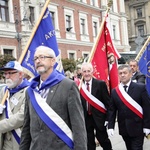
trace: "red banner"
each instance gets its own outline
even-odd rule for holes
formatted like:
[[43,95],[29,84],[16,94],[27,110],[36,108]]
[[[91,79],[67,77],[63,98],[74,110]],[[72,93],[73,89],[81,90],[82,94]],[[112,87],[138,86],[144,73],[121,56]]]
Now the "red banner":
[[116,60],[120,57],[116,50],[115,49],[113,45],[111,37],[105,21],[104,26],[104,27],[96,47],[95,52],[91,61],[92,64],[95,70],[94,74],[93,74],[95,78],[100,79],[105,81],[107,85],[109,90],[110,90],[118,85],[119,81],[118,77],[117,64]]

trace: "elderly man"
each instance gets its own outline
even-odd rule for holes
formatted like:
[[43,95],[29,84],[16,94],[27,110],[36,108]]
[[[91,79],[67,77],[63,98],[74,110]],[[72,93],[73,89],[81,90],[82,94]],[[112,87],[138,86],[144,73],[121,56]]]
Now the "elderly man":
[[8,95],[4,105],[0,104],[0,137],[1,135],[0,144],[0,149],[3,150],[19,150],[19,146],[21,133],[21,129],[23,124],[24,117],[24,113],[25,93],[26,90],[25,90],[28,85],[29,84],[27,80],[23,80],[23,70],[20,64],[16,61],[10,61],[2,68],[0,68],[0,71],[3,71],[3,76],[5,77],[6,83],[7,86],[3,88],[0,92],[0,99],[1,101],[7,89],[9,91],[8,94]]
[[85,124],[84,120],[82,107],[79,92],[75,82],[67,78],[54,69],[54,66],[56,62],[56,58],[55,54],[53,50],[45,46],[38,46],[35,52],[34,57],[35,68],[39,74],[39,75],[32,80],[30,86],[27,91],[27,97],[25,111],[25,119],[22,133],[21,140],[20,150],[64,150],[68,150],[72,149],[77,150],[87,150],[86,141],[87,143],[86,137],[86,133]]
[[104,81],[93,78],[93,67],[91,63],[83,63],[81,67],[82,75],[84,82],[83,80],[82,88],[80,91],[81,95],[81,99],[84,111],[85,120],[87,133],[88,143],[87,142],[88,148],[88,150],[96,150],[95,135],[103,150],[112,150],[112,146],[110,141],[106,130],[107,120],[107,111],[109,107],[110,98],[109,95],[106,84]]

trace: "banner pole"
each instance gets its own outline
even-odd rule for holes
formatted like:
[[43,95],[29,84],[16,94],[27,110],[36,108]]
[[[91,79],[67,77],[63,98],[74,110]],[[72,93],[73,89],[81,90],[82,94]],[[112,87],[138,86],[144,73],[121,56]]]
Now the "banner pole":
[[146,41],[138,54],[135,59],[136,60],[138,61],[144,52],[146,47],[150,41],[150,35]]
[[18,62],[21,63],[22,63],[23,59],[26,54],[26,52],[27,52],[31,42],[33,38],[40,23],[42,19],[46,9],[48,6],[50,2],[50,0],[47,0],[43,8],[39,18],[34,28],[33,27],[33,32],[32,30],[31,35],[29,39],[27,44],[26,45],[25,49],[23,50],[22,54],[19,59]]
[[110,10],[111,5],[112,7],[113,2],[114,1],[110,0],[107,5],[107,9],[104,16],[100,27],[99,30],[98,34],[96,38],[96,42],[94,44],[90,54],[89,58],[87,62],[91,62],[92,57],[93,58],[98,42],[100,37],[102,33],[103,27],[104,29],[104,24],[106,20],[106,18]]
[[[91,62],[92,57],[93,58],[96,48],[97,45],[100,37],[102,33],[103,27],[104,29],[104,24],[106,20],[106,18],[110,9],[111,5],[112,7],[113,1],[114,0],[110,0],[107,5],[107,9],[104,16],[100,27],[99,30],[98,34],[96,38],[96,41],[93,46],[88,60],[87,62],[89,62],[87,63]],[[83,78],[82,76],[78,89],[79,88],[80,91],[82,85],[83,79]]]
[[[41,14],[35,27],[34,27],[30,37],[27,44],[20,57],[18,61],[20,63],[21,63],[24,57],[25,56],[30,44],[32,40],[39,25],[45,12],[46,8],[47,8],[49,3],[50,3],[50,0],[47,0],[42,10]],[[7,89],[2,99],[1,103],[3,106],[5,102],[8,95],[8,91]]]

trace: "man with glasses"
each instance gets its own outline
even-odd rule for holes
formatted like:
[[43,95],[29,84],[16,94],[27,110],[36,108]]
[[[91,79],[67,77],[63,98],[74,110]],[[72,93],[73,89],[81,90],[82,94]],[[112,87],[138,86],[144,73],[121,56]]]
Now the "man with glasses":
[[24,78],[23,70],[20,64],[16,61],[10,61],[2,68],[0,68],[0,71],[2,71],[6,82],[6,87],[2,88],[0,92],[0,103],[4,96],[6,91],[8,90],[8,94],[5,102],[4,105],[0,104],[0,149],[3,150],[19,150],[20,139],[21,133],[21,129],[23,124],[24,116],[24,112],[25,94],[26,88],[29,84],[29,83],[26,79],[22,79]]
[[32,80],[30,86],[27,91],[27,94],[25,108],[25,118],[21,138],[20,150],[52,150],[68,150],[72,149],[77,150],[87,150],[87,145],[85,124],[84,120],[82,107],[79,93],[78,88],[74,81],[70,80],[53,68],[56,62],[56,57],[54,51],[48,47],[44,46],[40,46],[36,48],[34,56],[34,62],[36,71],[39,75]]

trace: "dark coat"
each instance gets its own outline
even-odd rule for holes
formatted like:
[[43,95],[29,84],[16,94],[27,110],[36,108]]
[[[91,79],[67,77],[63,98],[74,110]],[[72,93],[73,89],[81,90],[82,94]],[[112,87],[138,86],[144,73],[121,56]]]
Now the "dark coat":
[[140,72],[137,72],[133,75],[132,80],[133,82],[135,79],[135,82],[140,83],[144,83],[145,85],[145,79],[146,79],[145,75]]
[[119,97],[115,89],[112,90],[111,97],[111,102],[109,112],[109,121],[108,128],[110,129],[114,129],[115,122],[116,116],[117,114],[118,118],[117,120],[118,122],[119,130],[119,134],[126,136],[126,135],[133,136],[138,136],[142,134],[143,134],[143,128],[147,128],[150,129],[150,98],[148,95],[144,84],[140,84],[132,82],[131,83],[129,87],[128,92],[128,93],[132,98],[134,100],[143,108],[143,119],[142,119],[138,116],[125,105]]
[[[110,98],[107,88],[106,83],[104,81],[98,80],[94,78],[92,80],[91,94],[94,96],[104,104],[107,109],[108,109],[110,100]],[[91,110],[92,114],[94,120],[97,125],[97,127],[101,130],[105,129],[104,124],[107,119],[107,113],[105,114],[101,112],[95,108],[91,106]],[[81,99],[84,111],[85,119],[87,116],[87,102],[82,96],[81,94]]]

